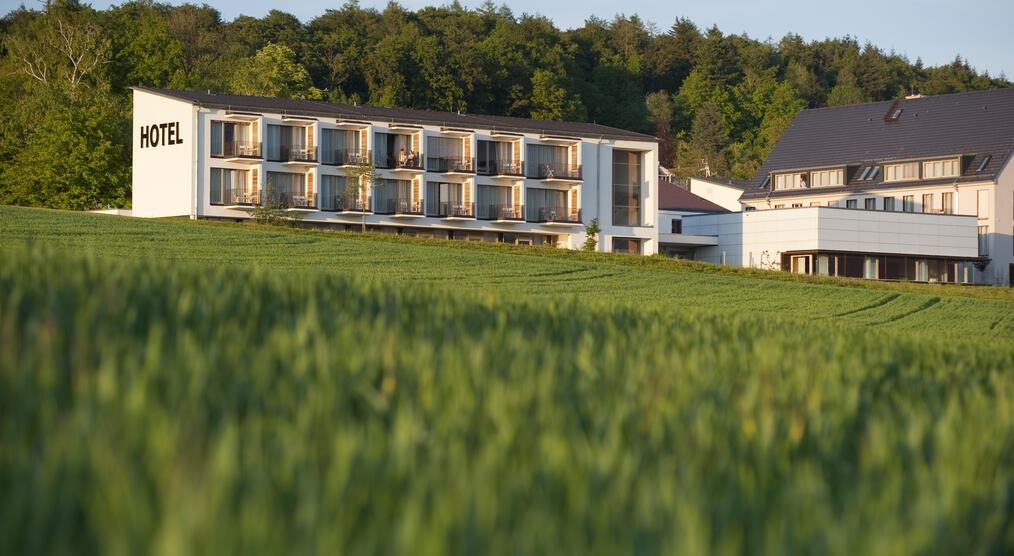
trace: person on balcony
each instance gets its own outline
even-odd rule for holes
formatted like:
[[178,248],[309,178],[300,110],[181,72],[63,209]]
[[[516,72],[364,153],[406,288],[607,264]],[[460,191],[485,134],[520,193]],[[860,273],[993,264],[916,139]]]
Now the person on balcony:
[[546,178],[553,178],[554,174],[553,170],[549,164],[545,164],[543,168],[543,176]]
[[407,165],[413,168],[416,164],[416,160],[417,156],[410,147],[407,154]]
[[399,152],[398,161],[398,165],[402,167],[407,165],[408,160],[408,156],[403,148]]

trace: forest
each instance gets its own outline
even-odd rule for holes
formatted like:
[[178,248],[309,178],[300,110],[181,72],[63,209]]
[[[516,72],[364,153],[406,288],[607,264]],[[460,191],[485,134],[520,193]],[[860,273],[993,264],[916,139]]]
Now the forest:
[[0,20],[0,203],[76,210],[130,205],[130,88],[135,85],[189,89],[560,120],[588,121],[657,135],[662,162],[684,176],[705,171],[733,178],[751,178],[798,110],[897,98],[915,92],[927,95],[1011,86],[1006,77],[981,73],[957,54],[952,64],[930,67],[846,35],[809,42],[794,33],[776,40],[723,33],[718,27],[703,29],[684,18],[662,24],[651,23],[649,14],[587,19],[581,28],[561,30],[545,17],[517,13],[489,2],[474,10],[455,3],[412,11],[392,2],[382,10],[364,8],[353,1],[304,23],[292,15],[275,9],[262,18],[240,16],[228,22],[210,5],[170,5],[144,0],[97,10],[75,0],[56,0],[37,10],[20,7]]

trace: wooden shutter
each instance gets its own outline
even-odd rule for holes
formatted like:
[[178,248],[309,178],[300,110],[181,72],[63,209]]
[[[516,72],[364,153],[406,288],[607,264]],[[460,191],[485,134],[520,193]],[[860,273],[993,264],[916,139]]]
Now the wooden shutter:
[[250,140],[253,142],[257,142],[259,139],[259,122],[256,120],[254,120],[251,125],[250,129],[251,131],[251,135]]
[[514,142],[513,151],[513,162],[520,165],[520,160],[522,147],[522,143],[520,139]]
[[471,142],[470,138],[465,138],[461,141],[463,141],[463,158],[467,159],[471,158]]
[[312,171],[307,173],[306,178],[307,187],[306,188],[306,196],[308,200],[314,199],[314,174]]
[[571,169],[576,169],[578,164],[578,149],[579,145],[575,144],[570,146],[570,165]]
[[312,153],[314,146],[315,129],[315,125],[305,127],[307,149]]
[[519,185],[515,184],[513,187],[513,204],[518,207],[521,203],[521,190]]
[[420,132],[412,133],[412,149],[418,156],[421,150],[420,147]]
[[368,129],[364,129],[360,131],[360,146],[361,152],[365,152],[368,147]]
[[570,210],[576,210],[578,207],[578,188],[574,186],[571,190],[570,201]]
[[251,192],[255,192],[259,190],[258,168],[253,168],[251,175]]
[[470,181],[465,181],[463,185],[463,201],[466,206],[470,205],[471,199],[471,185],[472,185]]
[[415,177],[412,181],[412,202],[415,203],[419,201],[420,191],[420,185],[421,177]]

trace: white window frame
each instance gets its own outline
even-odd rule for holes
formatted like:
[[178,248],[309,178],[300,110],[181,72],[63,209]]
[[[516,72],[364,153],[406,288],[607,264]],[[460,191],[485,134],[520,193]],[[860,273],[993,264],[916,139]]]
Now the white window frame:
[[919,164],[916,162],[905,162],[907,163],[884,164],[884,182],[908,181],[920,179],[919,172]]
[[922,170],[924,179],[936,178],[959,177],[960,159],[946,159],[944,160],[924,161]]

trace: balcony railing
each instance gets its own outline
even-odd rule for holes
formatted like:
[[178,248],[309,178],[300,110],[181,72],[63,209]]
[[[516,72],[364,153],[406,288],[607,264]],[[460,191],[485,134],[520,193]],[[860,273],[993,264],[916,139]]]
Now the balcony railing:
[[524,205],[518,204],[478,204],[476,218],[484,220],[524,221]]
[[321,154],[322,158],[321,162],[324,164],[341,166],[348,165],[360,164],[368,162],[372,159],[371,151],[366,149],[336,149],[334,150],[322,150]]
[[375,157],[375,164],[378,168],[387,169],[406,169],[421,170],[423,169],[421,157],[417,155],[413,157],[407,157],[403,159],[399,156],[392,155],[386,156],[382,155]]
[[475,207],[474,203],[462,203],[440,202],[434,207],[427,207],[426,216],[432,217],[453,218],[475,218]]
[[254,141],[236,140],[223,142],[220,153],[212,153],[212,157],[219,158],[242,158],[261,159],[261,143]]
[[351,199],[342,195],[338,195],[326,199],[322,198],[322,206],[320,210],[332,212],[370,212],[368,203],[358,199]]
[[416,215],[423,215],[423,210],[422,203],[408,198],[395,198],[393,199],[375,199],[373,212],[377,214]]
[[474,158],[460,157],[427,157],[427,170],[434,172],[460,172],[473,173],[475,167]]
[[581,209],[575,209],[562,206],[548,206],[540,207],[530,206],[527,221],[531,222],[548,223],[582,223]]
[[477,167],[477,173],[481,175],[490,176],[514,176],[521,177],[525,174],[522,171],[522,166],[520,162],[481,161]]
[[552,179],[575,180],[581,180],[582,176],[581,165],[573,166],[567,163],[549,163],[535,164],[529,163],[527,166],[527,177],[535,179]]
[[308,195],[304,189],[295,189],[290,191],[284,190],[275,192],[269,196],[265,194],[264,199],[266,203],[279,208],[292,209],[316,209],[315,195]]
[[269,161],[284,162],[300,162],[313,163],[317,162],[317,148],[297,147],[280,146],[277,152],[269,153],[268,158]]
[[260,195],[258,191],[249,192],[244,189],[233,189],[222,191],[222,198],[220,202],[211,203],[217,205],[246,206],[257,206],[260,202]]

